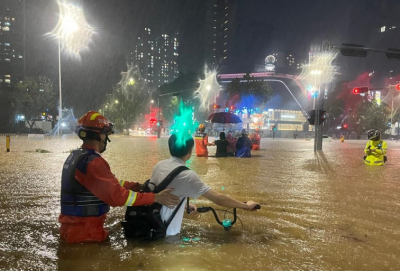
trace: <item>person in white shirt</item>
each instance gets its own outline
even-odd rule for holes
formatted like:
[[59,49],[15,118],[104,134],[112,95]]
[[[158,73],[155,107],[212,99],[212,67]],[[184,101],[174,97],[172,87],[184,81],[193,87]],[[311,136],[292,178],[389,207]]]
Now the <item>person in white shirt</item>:
[[[218,193],[205,184],[195,172],[191,170],[184,170],[176,176],[167,188],[173,188],[172,194],[179,196],[181,200],[185,197],[196,198],[203,196],[218,205],[231,208],[240,208],[246,210],[253,210],[259,204],[251,200],[244,203],[224,195]],[[195,141],[191,137],[181,144],[176,135],[174,134],[169,137],[168,143],[171,156],[171,158],[158,162],[154,168],[151,176],[150,181],[156,185],[162,182],[167,175],[173,170],[178,167],[186,164],[186,161],[190,159]],[[167,232],[167,236],[172,236],[180,233],[181,226],[185,209],[185,205],[183,203],[168,227]],[[161,210],[161,216],[163,221],[167,221],[175,209],[176,208],[171,209],[164,205]],[[196,206],[191,204],[192,213],[196,214]]]

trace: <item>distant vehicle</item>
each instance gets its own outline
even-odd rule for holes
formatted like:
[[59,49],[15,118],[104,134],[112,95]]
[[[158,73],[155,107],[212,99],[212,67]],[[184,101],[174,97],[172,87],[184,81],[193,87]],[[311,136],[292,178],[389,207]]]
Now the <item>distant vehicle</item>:
[[323,135],[323,141],[326,141],[331,142],[332,140],[332,138],[331,137],[327,135]]
[[327,135],[323,135],[322,137],[323,141],[327,141],[330,142],[332,141],[332,138],[331,137]]

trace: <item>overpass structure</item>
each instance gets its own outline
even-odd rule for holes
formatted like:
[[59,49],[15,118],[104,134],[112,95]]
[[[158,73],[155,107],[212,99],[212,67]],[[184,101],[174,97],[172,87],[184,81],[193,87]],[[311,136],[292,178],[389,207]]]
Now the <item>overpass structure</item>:
[[[278,73],[272,72],[259,72],[257,73],[250,73],[250,76],[254,76],[254,78],[261,79],[289,79],[295,82],[302,91],[303,93],[307,93],[305,87],[298,76],[287,74]],[[228,83],[232,81],[233,79],[238,78],[243,78],[243,76],[247,74],[245,73],[236,73],[232,74],[221,74],[217,75],[218,80],[222,83]],[[279,83],[279,80],[275,80],[278,81]]]

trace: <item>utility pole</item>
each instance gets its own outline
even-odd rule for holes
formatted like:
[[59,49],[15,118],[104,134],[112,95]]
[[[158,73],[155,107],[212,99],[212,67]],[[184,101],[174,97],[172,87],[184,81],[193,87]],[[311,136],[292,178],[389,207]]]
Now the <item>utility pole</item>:
[[[320,123],[321,115],[322,113],[323,115],[324,98],[325,94],[325,84],[323,84],[319,86],[318,93],[318,97],[315,112],[315,129],[314,148],[314,152],[319,151],[317,150],[322,150],[322,146],[323,132],[322,127],[323,123]],[[324,86],[323,90],[322,86]]]

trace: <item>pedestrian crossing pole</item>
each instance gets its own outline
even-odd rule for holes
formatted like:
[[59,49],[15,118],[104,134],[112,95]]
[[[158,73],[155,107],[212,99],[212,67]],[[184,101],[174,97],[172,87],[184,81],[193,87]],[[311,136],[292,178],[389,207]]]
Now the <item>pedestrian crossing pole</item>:
[[10,137],[8,134],[6,137],[6,151],[9,152],[10,152]]
[[315,111],[315,131],[314,148],[314,152],[319,151],[317,150],[322,150],[322,141],[323,137],[322,124],[324,123],[320,123],[320,116],[323,112],[324,101],[325,91],[325,84],[321,84],[319,88],[318,93],[318,97],[316,106]]

